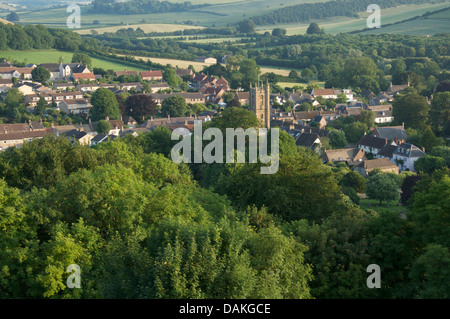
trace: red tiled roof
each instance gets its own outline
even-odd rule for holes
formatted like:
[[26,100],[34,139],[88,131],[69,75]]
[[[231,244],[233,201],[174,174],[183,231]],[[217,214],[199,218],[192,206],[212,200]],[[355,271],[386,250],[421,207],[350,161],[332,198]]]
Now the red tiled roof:
[[160,71],[143,71],[139,73],[142,78],[149,77],[162,77],[162,72]]
[[74,73],[73,76],[75,80],[86,79],[94,80],[96,79],[94,74],[92,73]]

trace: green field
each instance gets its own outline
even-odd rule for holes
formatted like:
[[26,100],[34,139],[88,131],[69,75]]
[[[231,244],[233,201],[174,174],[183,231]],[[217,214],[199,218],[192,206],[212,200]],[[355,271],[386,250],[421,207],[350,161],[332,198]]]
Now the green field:
[[[193,0],[192,4],[211,3],[214,5],[203,8],[190,10],[183,12],[174,12],[154,14],[124,15],[90,13],[87,7],[81,7],[81,23],[83,29],[88,29],[96,27],[105,26],[120,25],[122,22],[124,26],[154,23],[159,24],[163,23],[174,24],[179,24],[185,21],[191,21],[200,25],[210,26],[214,25],[219,26],[224,26],[228,23],[234,23],[251,16],[262,15],[283,7],[310,2],[319,2],[324,0],[234,0],[215,0],[211,1],[197,0]],[[19,12],[21,23],[45,24],[45,25],[62,27],[66,26],[66,21],[70,14],[63,8],[36,11]],[[98,20],[100,25],[93,25],[93,20]],[[184,1],[178,0],[179,3]]]
[[[445,8],[450,6],[450,2],[445,2],[447,3],[434,4],[410,5],[384,9],[381,10],[381,24],[388,24],[408,19],[420,15],[429,11],[433,11]],[[367,17],[372,13],[360,12],[360,18],[337,17],[321,21],[317,21],[325,30],[326,33],[336,34],[358,30],[361,30],[367,27]],[[299,23],[297,24],[289,24],[277,25],[277,27],[285,28],[288,35],[299,34],[304,34],[310,23]],[[257,28],[257,32],[262,33],[273,30],[274,26],[262,26]],[[448,32],[449,25],[444,23],[435,28],[438,32]],[[411,31],[413,32],[408,34],[416,34],[417,31]],[[404,31],[408,31],[406,27]]]
[[[73,53],[54,50],[47,50],[45,51],[0,51],[0,57],[4,57],[10,60],[14,60],[29,63],[33,63],[37,65],[43,63],[58,63],[60,56],[65,63],[70,63],[72,59]],[[142,68],[138,68],[95,58],[92,58],[92,67],[102,68],[106,70],[111,69],[116,71],[125,69],[130,70],[143,71],[148,69]]]
[[230,42],[234,42],[238,41],[242,39],[242,37],[224,37],[222,38],[208,38],[202,39],[203,38],[196,39],[192,39],[184,40],[181,42],[194,43],[217,43]]
[[[190,21],[197,25],[208,26],[223,26],[229,23],[235,23],[245,18],[266,14],[283,7],[309,2],[319,2],[324,0],[214,0],[210,1],[194,0],[193,4],[210,3],[214,4],[208,7],[181,12],[176,12],[157,14],[131,15],[99,14],[89,12],[86,7],[82,7],[81,28],[80,33],[88,33],[94,28],[119,26],[119,28],[135,27],[148,28],[158,31],[172,31],[192,27],[182,23]],[[401,6],[382,10],[381,23],[388,24],[411,18],[429,11],[441,9],[449,6],[450,2],[444,3]],[[59,27],[66,27],[66,21],[69,14],[65,9],[59,8],[29,12],[20,12],[21,23],[33,23]],[[324,28],[326,32],[334,34],[364,29],[366,25],[366,19],[372,13],[361,12],[359,18],[337,17],[317,22]],[[305,33],[310,22],[276,25],[286,29],[288,35]],[[424,27],[434,32],[445,32],[449,29],[445,22],[439,23],[435,22],[431,23],[423,23]],[[258,32],[270,31],[276,26],[257,27]],[[414,28],[410,33],[415,34],[422,34]],[[391,29],[395,33],[399,33],[403,30]],[[100,24],[94,25],[93,20],[98,20]],[[172,24],[172,26],[160,26],[165,24]],[[175,2],[185,2],[182,0],[175,0]],[[407,25],[404,30],[408,32]],[[99,33],[104,30],[98,29]]]
[[438,33],[443,33],[449,31],[450,21],[450,10],[442,12],[432,15],[414,20],[396,24],[384,28],[376,29],[369,31],[363,33],[365,34],[377,34],[384,33],[395,34],[418,35],[432,35]]

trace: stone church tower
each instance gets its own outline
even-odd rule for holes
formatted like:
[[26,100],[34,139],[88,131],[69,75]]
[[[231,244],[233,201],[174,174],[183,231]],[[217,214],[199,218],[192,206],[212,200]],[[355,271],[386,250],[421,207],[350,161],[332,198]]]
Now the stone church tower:
[[261,121],[265,128],[270,129],[270,89],[268,81],[264,87],[258,83],[258,85],[253,88],[250,84],[249,102],[250,110],[253,111],[257,118]]

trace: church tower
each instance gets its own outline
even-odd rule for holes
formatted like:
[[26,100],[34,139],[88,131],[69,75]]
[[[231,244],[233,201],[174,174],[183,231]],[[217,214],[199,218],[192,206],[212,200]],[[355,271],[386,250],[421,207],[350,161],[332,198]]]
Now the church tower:
[[249,104],[251,112],[252,110],[260,122],[261,121],[265,128],[270,129],[270,87],[268,81],[264,87],[259,83],[253,88],[250,84]]

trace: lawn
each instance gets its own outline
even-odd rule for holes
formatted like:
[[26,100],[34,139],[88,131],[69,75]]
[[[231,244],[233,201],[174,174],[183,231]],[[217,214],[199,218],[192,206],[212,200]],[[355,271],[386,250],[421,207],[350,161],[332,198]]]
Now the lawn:
[[[32,63],[37,65],[43,63],[58,63],[60,57],[62,57],[64,63],[70,63],[72,59],[73,53],[54,50],[48,50],[44,51],[0,51],[0,57],[4,57],[10,60],[15,60],[28,63]],[[139,68],[112,62],[96,58],[92,58],[92,67],[102,68],[106,70],[110,69],[115,70],[125,70],[123,69],[141,71],[148,70],[145,68]]]
[[378,200],[373,200],[365,198],[361,198],[360,201],[360,208],[364,210],[368,209],[368,208],[372,209],[376,211],[380,209],[388,209],[395,212],[402,213],[407,213],[408,211],[407,207],[402,206],[398,206],[398,202],[394,201],[390,201],[388,204],[385,200],[380,206]]

